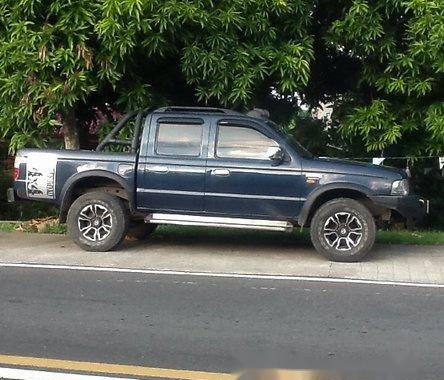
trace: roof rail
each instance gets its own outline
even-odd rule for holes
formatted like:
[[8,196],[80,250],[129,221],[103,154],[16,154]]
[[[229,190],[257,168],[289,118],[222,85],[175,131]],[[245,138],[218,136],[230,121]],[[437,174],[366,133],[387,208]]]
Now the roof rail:
[[156,110],[154,111],[157,112],[179,112],[188,113],[186,112],[195,113],[205,113],[226,114],[236,114],[236,115],[240,114],[239,112],[227,109],[210,107],[199,107],[177,106],[166,106],[168,107],[163,107]]

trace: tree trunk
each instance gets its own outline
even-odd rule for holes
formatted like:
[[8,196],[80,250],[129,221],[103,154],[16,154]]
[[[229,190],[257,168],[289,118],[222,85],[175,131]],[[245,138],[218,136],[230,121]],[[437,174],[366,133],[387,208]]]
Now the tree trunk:
[[70,110],[64,115],[63,122],[63,127],[62,129],[64,138],[65,148],[71,150],[77,150],[80,148],[79,139],[79,135],[77,127],[76,119],[74,110]]

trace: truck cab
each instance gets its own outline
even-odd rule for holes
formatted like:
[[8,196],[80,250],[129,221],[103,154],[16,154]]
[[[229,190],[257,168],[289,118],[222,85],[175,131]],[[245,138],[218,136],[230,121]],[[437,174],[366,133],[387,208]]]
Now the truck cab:
[[[137,225],[142,233],[149,234],[159,224],[195,225],[282,231],[290,231],[296,227],[310,227],[313,244],[317,250],[332,260],[355,261],[365,256],[374,243],[376,222],[382,218],[389,219],[394,215],[410,222],[421,218],[425,211],[425,203],[410,192],[408,175],[404,172],[396,169],[349,161],[314,157],[290,136],[288,136],[259,109],[247,114],[219,108],[165,107],[156,110],[136,112],[127,115],[99,145],[96,151],[58,151],[27,149],[19,151],[16,160],[16,180],[9,196],[53,202],[60,206],[60,219],[67,222],[69,231],[75,242],[84,249],[105,251],[117,247],[130,227]],[[119,133],[130,120],[135,120],[132,140],[118,139]],[[106,148],[115,144],[126,147],[127,152],[109,152]]]
[[137,202],[139,209],[145,212],[157,211],[178,212],[244,218],[294,219],[299,213],[303,202],[302,162],[282,135],[266,124],[250,117],[232,112],[212,112],[196,114],[175,113],[170,115],[162,110],[154,113],[144,129],[142,140],[149,142],[141,148],[138,169]]

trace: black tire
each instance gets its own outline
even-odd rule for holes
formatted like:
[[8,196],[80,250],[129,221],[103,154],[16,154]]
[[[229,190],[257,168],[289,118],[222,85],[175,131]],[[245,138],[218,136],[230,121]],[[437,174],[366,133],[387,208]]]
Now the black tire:
[[313,244],[317,251],[332,261],[349,262],[355,262],[360,260],[365,257],[374,244],[376,233],[375,221],[370,211],[361,203],[355,200],[347,198],[339,198],[327,202],[320,207],[315,213],[311,222],[311,239]]
[[68,212],[67,221],[68,232],[75,243],[84,250],[103,252],[111,250],[118,246],[124,238],[128,229],[129,219],[127,208],[121,199],[103,192],[91,192],[83,195],[76,199],[71,206]]
[[146,223],[142,220],[135,220],[130,222],[130,226],[128,230],[127,235],[129,238],[140,240],[144,240],[148,238],[156,229],[158,225],[150,223]]

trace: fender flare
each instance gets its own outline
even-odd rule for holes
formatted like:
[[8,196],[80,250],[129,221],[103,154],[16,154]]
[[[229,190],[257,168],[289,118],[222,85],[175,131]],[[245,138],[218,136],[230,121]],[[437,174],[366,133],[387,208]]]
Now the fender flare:
[[60,193],[59,199],[60,213],[59,218],[61,222],[66,221],[66,217],[69,207],[71,199],[71,195],[72,191],[77,183],[83,179],[90,177],[97,177],[104,178],[115,181],[117,183],[126,191],[128,195],[128,199],[131,211],[135,211],[134,202],[134,195],[128,184],[122,177],[115,173],[110,172],[103,170],[90,170],[79,173],[77,173],[70,177],[65,183]]
[[310,214],[313,205],[316,201],[321,196],[327,192],[334,190],[351,190],[359,192],[369,198],[373,195],[370,189],[364,186],[356,184],[344,182],[338,182],[336,183],[331,183],[322,186],[316,189],[310,193],[305,202],[301,210],[297,219],[299,226],[303,227],[305,224]]

